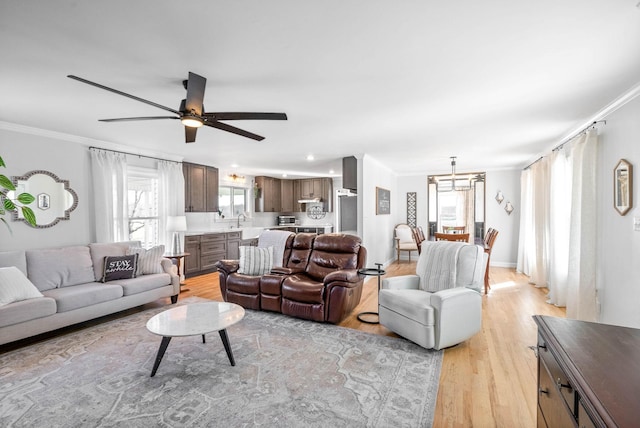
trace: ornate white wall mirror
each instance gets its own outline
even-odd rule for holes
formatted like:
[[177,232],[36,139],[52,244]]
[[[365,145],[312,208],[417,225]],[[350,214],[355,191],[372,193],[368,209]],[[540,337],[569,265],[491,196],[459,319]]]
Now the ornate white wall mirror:
[[632,188],[633,182],[632,165],[624,159],[621,159],[614,169],[614,207],[620,215],[624,216],[632,207],[633,203],[632,198],[633,192]]
[[[51,172],[42,170],[37,170],[26,173],[24,176],[16,176],[12,177],[16,190],[8,193],[9,198],[13,198],[17,195],[24,192],[30,193],[36,199],[28,206],[34,211],[36,219],[36,228],[46,228],[54,226],[61,220],[68,220],[71,212],[77,207],[78,201],[77,195],[74,190],[70,188],[68,180],[63,180]],[[24,221],[28,224],[19,210],[13,212],[12,221]]]

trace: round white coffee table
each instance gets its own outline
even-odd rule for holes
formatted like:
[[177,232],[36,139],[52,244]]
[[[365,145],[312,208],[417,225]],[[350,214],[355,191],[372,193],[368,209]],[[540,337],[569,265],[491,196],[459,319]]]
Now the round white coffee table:
[[172,337],[200,335],[205,344],[205,334],[218,331],[232,367],[235,363],[227,334],[226,328],[240,321],[245,316],[245,310],[241,306],[232,303],[211,301],[211,302],[193,303],[169,309],[152,317],[145,325],[151,333],[163,336],[150,377],[154,376]]

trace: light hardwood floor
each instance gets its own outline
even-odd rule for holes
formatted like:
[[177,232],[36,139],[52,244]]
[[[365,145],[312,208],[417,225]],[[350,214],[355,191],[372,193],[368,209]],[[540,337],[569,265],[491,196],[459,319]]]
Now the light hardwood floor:
[[[436,407],[434,427],[536,427],[536,359],[534,353],[529,347],[536,344],[537,331],[531,315],[540,314],[565,317],[565,310],[545,303],[546,289],[538,289],[527,283],[527,278],[511,269],[501,268],[491,268],[491,289],[488,295],[483,296],[483,324],[481,332],[466,342],[445,350]],[[377,281],[374,276],[366,280],[363,295],[359,306],[339,325],[376,334],[396,336],[381,325],[364,324],[357,320],[356,314],[363,311],[377,311]],[[214,300],[221,300],[217,272],[187,279],[180,297],[197,296]],[[402,261],[386,268],[387,276],[396,276],[415,272],[415,262]]]

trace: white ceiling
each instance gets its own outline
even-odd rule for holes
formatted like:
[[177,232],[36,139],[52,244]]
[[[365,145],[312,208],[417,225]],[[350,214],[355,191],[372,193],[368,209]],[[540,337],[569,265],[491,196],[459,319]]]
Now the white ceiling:
[[[640,83],[640,9],[636,0],[542,0],[525,2],[508,0],[406,1],[376,0],[246,0],[232,1],[192,0],[188,2],[147,0],[74,1],[68,0],[2,0],[0,4],[0,121],[82,137],[81,141],[152,155],[161,155],[214,165],[228,171],[236,163],[238,173],[300,176],[327,175],[331,168],[339,176],[342,157],[367,153],[399,174],[449,171],[449,156],[456,155],[458,172],[523,167],[589,121],[605,106]],[[196,144],[184,144],[184,131],[178,121],[102,123],[101,118],[166,115],[162,110],[65,78],[70,73],[175,109],[186,95],[181,83],[190,70],[208,78],[204,104],[207,111],[271,111],[288,113],[289,121],[236,121],[231,124],[267,137],[258,142],[211,128],[200,128]],[[305,162],[306,154],[314,154],[315,162]]]

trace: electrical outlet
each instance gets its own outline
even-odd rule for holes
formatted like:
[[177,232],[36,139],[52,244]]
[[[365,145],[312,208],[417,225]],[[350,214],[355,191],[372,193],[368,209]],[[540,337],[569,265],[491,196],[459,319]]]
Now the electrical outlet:
[[640,231],[640,217],[634,217],[633,220],[633,230],[636,231]]

